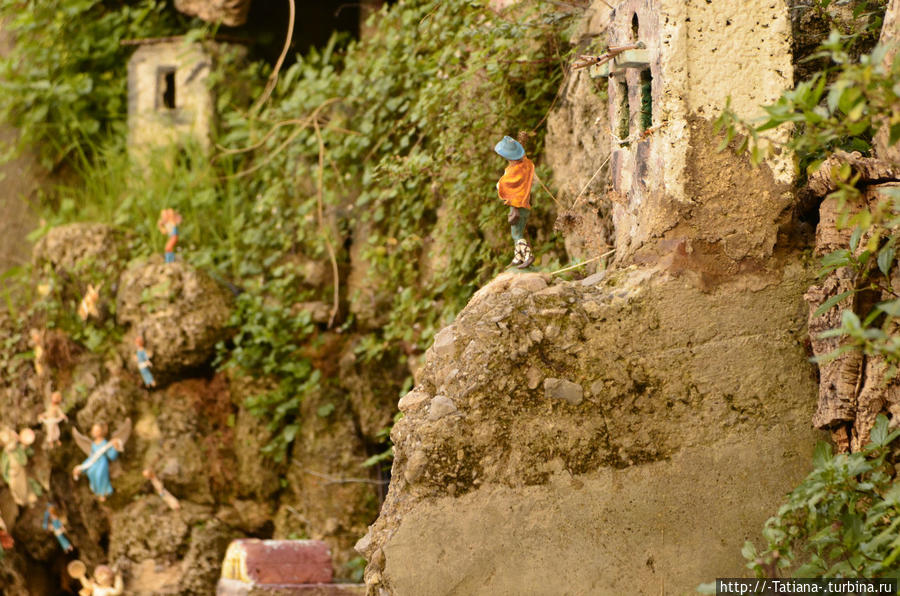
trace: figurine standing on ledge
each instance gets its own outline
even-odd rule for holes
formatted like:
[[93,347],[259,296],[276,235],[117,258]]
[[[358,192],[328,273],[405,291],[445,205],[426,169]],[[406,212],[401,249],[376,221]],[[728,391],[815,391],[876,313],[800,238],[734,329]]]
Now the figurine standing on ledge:
[[141,336],[135,337],[136,352],[135,356],[137,365],[145,386],[151,387],[155,387],[156,383],[154,378],[150,370],[152,364],[144,347],[144,342]]
[[147,468],[143,470],[142,475],[151,482],[154,490],[167,506],[174,510],[180,510],[180,504],[176,497],[169,492],[158,478],[152,469]]
[[174,249],[178,239],[178,225],[182,220],[182,216],[172,208],[166,208],[161,211],[157,224],[159,231],[168,237],[165,247],[165,263],[173,263],[175,259]]
[[122,449],[131,432],[131,419],[126,419],[125,423],[119,428],[110,441],[105,438],[107,430],[105,424],[94,423],[90,432],[92,440],[84,436],[74,427],[72,431],[76,443],[89,457],[73,469],[73,478],[77,481],[82,471],[87,474],[91,491],[103,502],[113,491],[110,481],[109,462],[115,460]]
[[3,478],[7,483],[17,506],[30,506],[37,502],[37,495],[30,489],[30,485],[26,470],[28,459],[26,448],[34,442],[35,434],[30,428],[25,428],[19,433],[5,427],[0,432],[0,441],[5,446],[0,457],[0,466]]
[[42,523],[42,528],[53,532],[64,552],[68,553],[74,550],[72,545],[65,535],[65,527],[64,522],[60,517],[54,505],[49,502],[45,511]]
[[534,255],[531,246],[524,236],[525,228],[530,212],[530,197],[534,176],[534,163],[525,156],[525,151],[522,144],[506,135],[494,148],[495,152],[510,162],[497,185],[498,195],[510,209],[508,220],[514,245],[514,257],[510,265],[523,269],[534,263]]
[[99,313],[97,308],[97,304],[99,300],[99,293],[100,285],[96,289],[92,284],[88,284],[86,292],[79,305],[77,312],[82,321],[86,322],[88,318],[92,316],[95,318],[99,319]]
[[105,565],[100,565],[95,568],[93,579],[87,578],[86,565],[81,561],[76,559],[67,564],[67,570],[70,576],[81,583],[82,588],[79,592],[79,596],[117,596],[123,594],[124,586],[121,574],[113,572],[111,568]]
[[68,418],[62,410],[60,406],[62,399],[61,393],[57,391],[51,394],[51,403],[46,410],[38,416],[38,420],[44,425],[46,434],[45,439],[45,445],[48,450],[61,445],[59,424],[64,421],[68,421]]

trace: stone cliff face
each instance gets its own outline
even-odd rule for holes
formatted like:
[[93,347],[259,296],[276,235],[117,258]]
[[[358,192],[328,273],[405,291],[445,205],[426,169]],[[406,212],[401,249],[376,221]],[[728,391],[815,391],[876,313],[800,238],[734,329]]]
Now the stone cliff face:
[[[0,512],[17,544],[0,559],[0,582],[5,594],[55,594],[70,588],[64,569],[67,558],[41,523],[46,502],[54,502],[67,521],[67,535],[88,567],[110,562],[124,575],[128,594],[211,594],[218,578],[224,552],[231,539],[243,537],[277,538],[310,537],[328,542],[339,574],[349,573],[344,565],[356,555],[351,548],[375,515],[379,500],[378,481],[365,479],[361,464],[369,455],[366,442],[385,424],[378,397],[349,357],[342,365],[347,386],[336,390],[353,393],[353,399],[339,400],[328,394],[310,396],[302,405],[295,446],[286,462],[275,462],[261,452],[272,436],[264,423],[247,409],[246,399],[270,389],[267,379],[251,379],[232,372],[216,372],[211,365],[218,341],[226,340],[234,295],[207,275],[182,261],[164,265],[160,256],[128,262],[128,235],[101,224],[73,224],[53,229],[34,248],[34,262],[44,300],[73,313],[89,282],[101,288],[97,318],[84,323],[78,342],[59,329],[43,330],[42,372],[37,372],[32,361],[4,360],[0,388],[0,419],[5,429],[39,428],[38,416],[51,389],[61,392],[68,422],[62,424],[63,446],[50,450],[43,444],[44,434],[39,431],[26,470],[40,497],[34,507],[16,505],[5,483],[0,487]],[[70,471],[85,458],[70,439],[72,425],[85,433],[98,421],[115,430],[128,417],[135,427],[123,453],[110,469],[115,493],[104,503],[99,503],[84,481],[74,482]],[[29,351],[28,338],[17,332],[13,313],[0,311],[0,332],[7,355]],[[136,367],[134,338],[139,335],[145,340],[157,386],[145,387]],[[182,504],[179,511],[170,510],[141,473],[149,467]],[[105,353],[89,352],[81,343],[100,332],[111,333],[112,345]],[[335,364],[346,350],[342,341],[322,342]],[[326,417],[317,412],[324,402],[340,404]]]
[[356,547],[368,558],[366,580],[372,595],[522,594],[524,585],[538,593],[605,594],[688,593],[705,580],[744,573],[740,544],[753,535],[805,472],[818,434],[809,424],[816,402],[816,370],[808,361],[805,292],[811,282],[811,227],[799,220],[788,164],[777,159],[758,168],[729,152],[718,153],[711,121],[728,96],[744,115],[773,100],[792,80],[790,12],[783,2],[761,4],[739,20],[724,6],[697,1],[622,1],[613,11],[603,2],[593,3],[576,38],[586,47],[644,42],[647,51],[595,81],[583,70],[571,76],[549,124],[547,158],[559,179],[564,210],[557,223],[574,255],[594,257],[609,245],[617,251],[611,268],[578,281],[561,281],[546,275],[503,274],[476,294],[454,323],[437,335],[415,387],[398,404],[404,416],[394,427],[395,459],[389,494],[379,518]]
[[524,586],[577,594],[657,594],[662,586],[682,594],[704,579],[743,573],[740,545],[756,531],[805,472],[816,436],[808,423],[814,408],[815,376],[803,346],[805,336],[803,292],[811,279],[803,263],[794,260],[770,278],[740,279],[707,293],[659,269],[632,268],[575,282],[549,283],[548,276],[507,274],[480,290],[456,321],[438,335],[416,387],[399,402],[404,416],[394,427],[395,461],[390,492],[378,521],[358,546],[370,561],[366,576],[373,594],[521,594]]

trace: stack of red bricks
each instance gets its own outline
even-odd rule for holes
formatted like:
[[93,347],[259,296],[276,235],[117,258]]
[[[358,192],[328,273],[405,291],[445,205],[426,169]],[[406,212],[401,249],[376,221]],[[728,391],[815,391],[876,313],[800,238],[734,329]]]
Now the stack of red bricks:
[[365,596],[365,586],[361,584],[333,584],[333,566],[330,552],[326,543],[313,540],[273,540],[243,539],[233,541],[229,547],[224,560],[222,574],[217,586],[216,596]]

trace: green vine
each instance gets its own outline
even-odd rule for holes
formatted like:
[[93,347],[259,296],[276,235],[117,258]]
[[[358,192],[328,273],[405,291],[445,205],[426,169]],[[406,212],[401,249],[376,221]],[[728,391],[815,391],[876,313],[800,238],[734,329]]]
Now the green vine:
[[124,134],[124,123],[127,110],[127,62],[132,49],[121,45],[120,41],[131,38],[169,35],[184,29],[189,21],[168,8],[163,0],[142,0],[131,3],[109,0],[0,0],[0,15],[3,19],[3,29],[12,35],[12,48],[0,62],[0,117],[20,130],[20,147],[39,148],[43,164],[50,169],[70,158],[86,158],[111,137]]
[[[402,1],[372,16],[367,39],[355,42],[337,34],[325,48],[313,50],[279,73],[277,88],[258,112],[247,110],[266,82],[267,67],[245,64],[238,77],[214,73],[219,123],[211,155],[198,146],[178,147],[172,156],[159,155],[150,169],[166,175],[147,177],[129,162],[125,140],[125,70],[129,50],[119,45],[121,38],[177,34],[188,25],[152,0],[130,5],[92,0],[40,3],[0,0],[5,12],[20,10],[14,22],[21,41],[5,66],[9,88],[28,93],[7,99],[2,109],[22,131],[24,144],[49,143],[48,163],[70,162],[79,178],[48,195],[44,214],[48,226],[85,219],[110,223],[130,231],[132,258],[158,253],[165,239],[153,227],[161,207],[173,207],[185,216],[179,248],[191,264],[205,270],[239,294],[231,320],[233,339],[220,345],[217,366],[233,366],[273,382],[274,391],[249,399],[247,406],[267,420],[275,438],[267,449],[277,460],[285,457],[298,432],[298,404],[312,397],[333,404],[339,386],[319,351],[335,347],[334,336],[349,338],[362,361],[403,366],[408,358],[419,358],[439,328],[451,321],[475,290],[504,268],[512,254],[504,212],[494,187],[506,164],[491,149],[502,136],[527,131],[526,147],[545,182],[550,172],[540,162],[545,117],[562,78],[568,28],[575,20],[552,2],[534,2],[496,14],[485,2],[449,3],[431,0]],[[554,207],[549,199],[536,194],[528,231],[543,267],[557,266],[565,252],[553,231]],[[27,31],[61,12],[45,42],[24,37]],[[314,320],[305,304],[327,304],[328,321]],[[50,94],[41,94],[51,80],[70,81]],[[399,393],[410,384],[399,379],[391,390]]]

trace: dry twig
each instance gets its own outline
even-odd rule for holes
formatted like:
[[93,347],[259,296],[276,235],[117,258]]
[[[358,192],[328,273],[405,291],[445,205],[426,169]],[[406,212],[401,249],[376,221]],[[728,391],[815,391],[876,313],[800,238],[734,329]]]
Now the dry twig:
[[289,0],[290,11],[287,35],[282,51],[273,69],[263,93],[251,109],[250,114],[256,113],[268,99],[273,91],[277,82],[278,75],[285,59],[292,41],[295,19],[295,15],[296,9],[294,0]]

